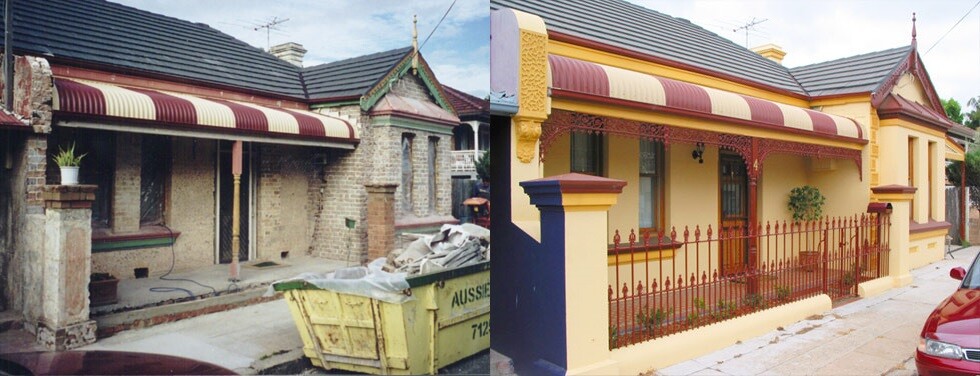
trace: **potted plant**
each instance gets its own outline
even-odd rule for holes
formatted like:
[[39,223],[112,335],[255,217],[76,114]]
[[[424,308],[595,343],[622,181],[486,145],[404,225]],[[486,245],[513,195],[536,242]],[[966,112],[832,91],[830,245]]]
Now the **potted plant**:
[[74,185],[78,184],[78,178],[80,162],[86,154],[78,155],[75,154],[75,144],[74,141],[66,151],[64,148],[59,148],[59,153],[54,156],[53,158],[56,164],[60,167],[61,173],[61,185]]
[[[822,208],[825,202],[825,198],[816,187],[808,185],[794,188],[790,191],[788,207],[792,213],[794,222],[819,220],[822,215]],[[820,260],[820,253],[816,250],[800,250],[800,261],[804,270],[809,272],[814,270],[815,266]]]
[[90,276],[89,290],[91,307],[114,304],[118,302],[117,293],[117,289],[119,280],[108,273],[92,273]]

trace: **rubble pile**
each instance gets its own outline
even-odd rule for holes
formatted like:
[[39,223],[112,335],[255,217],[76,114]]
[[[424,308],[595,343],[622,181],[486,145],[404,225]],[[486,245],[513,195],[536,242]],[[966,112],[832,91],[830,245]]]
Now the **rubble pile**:
[[420,237],[403,249],[397,249],[390,252],[387,258],[388,261],[383,270],[390,272],[403,272],[410,275],[431,273],[490,260],[490,230],[474,224],[467,223],[460,225],[443,225],[439,233]]

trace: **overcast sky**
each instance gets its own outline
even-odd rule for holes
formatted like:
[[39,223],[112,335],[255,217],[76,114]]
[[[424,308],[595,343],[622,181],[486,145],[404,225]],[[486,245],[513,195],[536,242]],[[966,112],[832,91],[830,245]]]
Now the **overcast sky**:
[[[257,47],[267,48],[267,35],[264,29],[256,31],[257,26],[268,23],[275,18],[288,20],[269,33],[269,42],[273,45],[286,42],[298,42],[308,50],[303,65],[310,66],[411,45],[412,15],[418,14],[419,43],[423,41],[453,2],[452,0],[331,0],[327,1],[301,0],[109,0],[148,11],[190,21],[203,23]],[[489,93],[489,6],[487,0],[458,0],[433,36],[422,48],[422,54],[431,67],[440,82],[482,98]]]
[[[746,41],[744,30],[732,31],[752,21],[767,20],[751,28],[748,37],[748,47],[771,43],[781,46],[787,53],[783,63],[789,68],[903,46],[911,44],[912,13],[917,12],[917,45],[925,66],[940,98],[953,97],[965,107],[968,98],[980,96],[980,7],[976,8],[939,42],[941,37],[980,0],[791,0],[752,0],[748,1],[708,0],[681,1],[673,0],[629,0],[635,3],[675,17],[685,18],[706,29],[744,46]],[[926,51],[939,41],[931,51]]]

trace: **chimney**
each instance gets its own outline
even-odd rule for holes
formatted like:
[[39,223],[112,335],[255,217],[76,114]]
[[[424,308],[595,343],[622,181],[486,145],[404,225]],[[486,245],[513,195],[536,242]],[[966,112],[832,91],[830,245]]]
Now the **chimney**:
[[751,52],[752,51],[759,54],[764,57],[777,63],[781,64],[782,61],[786,53],[780,46],[771,43],[751,48]]
[[293,42],[288,42],[270,47],[269,52],[278,58],[299,67],[303,67],[303,57],[307,51],[301,44]]

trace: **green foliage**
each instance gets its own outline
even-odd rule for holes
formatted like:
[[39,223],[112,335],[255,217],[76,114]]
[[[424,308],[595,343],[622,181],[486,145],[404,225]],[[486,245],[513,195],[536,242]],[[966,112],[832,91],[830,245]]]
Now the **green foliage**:
[[651,331],[665,324],[668,317],[671,313],[672,309],[663,310],[659,308],[655,310],[653,308],[646,312],[641,312],[636,316],[637,320],[646,330]]
[[[969,100],[966,108],[970,110],[964,114],[964,118],[962,124],[972,129],[977,130],[980,126],[980,95]],[[976,141],[980,142],[980,140]]]
[[947,99],[941,99],[941,103],[943,107],[948,118],[953,121],[959,124],[963,124],[964,116],[960,103],[953,98]]
[[845,272],[842,278],[842,283],[845,285],[853,285],[855,282],[855,273],[852,271],[848,271],[846,272]]
[[725,300],[719,300],[716,304],[716,311],[711,313],[711,317],[717,320],[723,320],[731,318],[735,316],[737,305],[735,302],[729,302]]
[[692,312],[687,315],[685,322],[686,321],[687,326],[692,326],[697,323],[697,322],[699,318],[699,314],[696,312]]
[[765,308],[765,302],[763,298],[760,294],[747,294],[743,299],[743,305],[756,309]]
[[783,301],[787,300],[792,294],[792,290],[790,287],[782,285],[776,285],[775,288],[776,296],[778,300]]
[[825,202],[825,198],[816,187],[805,185],[805,186],[794,188],[790,192],[788,205],[789,209],[792,213],[794,221],[802,221],[800,220],[810,221],[819,219],[822,215],[822,208]]
[[66,150],[62,148],[59,148],[59,153],[52,158],[59,167],[78,167],[82,159],[88,153],[76,156],[75,153],[75,143],[73,142],[70,147]]
[[616,344],[618,343],[619,328],[616,326],[610,325],[609,328],[609,348],[611,349],[616,348]]
[[[980,210],[980,148],[973,148],[965,155],[966,171],[966,186],[971,197],[970,201],[974,209]],[[946,173],[947,179],[953,186],[961,186],[961,167],[964,162],[956,161],[946,166]]]
[[475,162],[475,166],[478,176],[482,180],[490,181],[490,154],[488,150],[479,158]]
[[693,304],[698,310],[702,311],[706,309],[706,305],[704,299],[698,297],[694,297],[696,298],[693,298]]

